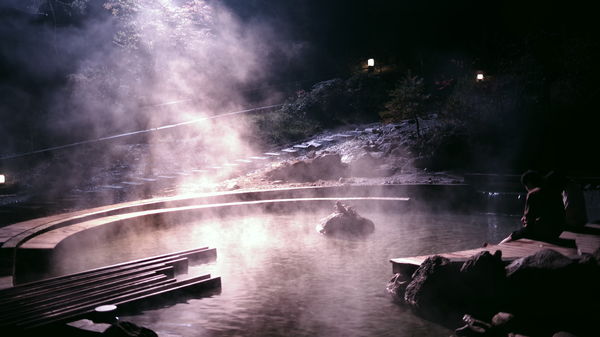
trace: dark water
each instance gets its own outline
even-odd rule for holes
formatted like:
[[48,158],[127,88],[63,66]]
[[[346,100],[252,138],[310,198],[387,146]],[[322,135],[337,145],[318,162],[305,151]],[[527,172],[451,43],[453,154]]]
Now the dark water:
[[[109,262],[202,246],[217,247],[218,259],[216,263],[194,268],[194,272],[208,272],[222,277],[222,290],[212,295],[121,318],[155,330],[161,336],[450,336],[451,330],[421,319],[393,302],[385,289],[386,283],[392,276],[391,258],[467,249],[478,247],[484,242],[498,242],[518,226],[517,218],[483,215],[435,214],[413,213],[409,214],[372,212],[363,210],[362,214],[375,222],[376,232],[364,239],[336,239],[323,237],[315,231],[315,225],[329,211],[319,211],[313,214],[263,214],[239,216],[234,215],[223,219],[208,219],[151,232],[138,233],[133,237],[123,237],[89,250],[89,254],[101,255]],[[77,259],[86,260],[85,254],[78,255]],[[69,263],[79,264],[72,258]]]

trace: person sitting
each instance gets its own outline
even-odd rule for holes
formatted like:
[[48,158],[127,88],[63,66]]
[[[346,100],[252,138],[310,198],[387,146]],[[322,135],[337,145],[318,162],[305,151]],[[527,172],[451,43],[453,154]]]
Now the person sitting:
[[584,194],[579,185],[574,181],[565,176],[564,173],[559,170],[555,170],[548,173],[545,178],[550,186],[552,186],[561,193],[565,214],[565,224],[567,229],[576,231],[585,225],[588,221]]
[[523,226],[522,228],[511,233],[508,237],[501,241],[502,243],[523,238],[527,238],[542,241],[556,241],[563,230],[565,221],[565,213],[561,195],[558,190],[547,185],[540,173],[536,171],[528,170],[521,177],[521,182],[527,191],[527,193],[523,215],[521,219]]

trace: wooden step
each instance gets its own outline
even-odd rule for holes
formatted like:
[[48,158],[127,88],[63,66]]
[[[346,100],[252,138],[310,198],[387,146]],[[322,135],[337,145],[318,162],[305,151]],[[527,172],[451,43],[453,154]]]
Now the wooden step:
[[54,312],[46,316],[31,320],[19,322],[18,326],[28,330],[50,324],[63,323],[77,319],[92,314],[97,306],[109,303],[118,305],[130,304],[134,302],[162,295],[176,291],[189,291],[216,287],[220,286],[220,277],[213,278],[208,275],[204,275],[188,280],[160,285],[131,293],[123,294],[101,301],[96,301],[83,304],[75,308],[68,308],[58,312]]
[[162,274],[170,278],[174,277],[173,267],[162,264],[163,268],[161,265],[154,265],[122,273],[118,273],[92,280],[85,280],[73,283],[68,283],[64,285],[60,285],[55,288],[46,289],[42,289],[34,291],[29,291],[9,297],[4,297],[0,303],[0,314],[6,311],[13,311],[13,305],[20,305],[22,306],[42,303],[81,292],[84,292],[94,288],[105,287],[136,279]]
[[166,262],[180,258],[189,258],[191,262],[208,261],[216,259],[216,249],[209,249],[208,246],[194,249],[166,254],[145,258],[125,262],[117,264],[88,270],[84,272],[60,276],[19,284],[13,287],[0,290],[0,299],[6,294],[17,292],[21,292],[26,289],[45,287],[52,287],[57,283],[71,282],[77,280],[82,280],[112,273],[122,270],[137,268],[147,265]]
[[154,298],[167,293],[197,290],[220,285],[220,278],[207,274],[184,280],[176,280],[175,276],[188,272],[188,264],[216,260],[216,248],[201,247],[196,249],[165,254],[121,263],[76,273],[28,283],[0,291],[0,328],[12,332],[41,327],[48,324],[64,323],[93,313],[96,307],[105,304],[123,305],[141,301],[143,299]]
[[93,289],[83,293],[75,293],[71,296],[56,299],[47,303],[25,307],[15,306],[14,311],[0,316],[0,321],[2,324],[19,322],[45,315],[50,312],[59,312],[68,308],[78,307],[92,301],[97,301],[109,299],[116,294],[126,294],[130,292],[134,292],[140,289],[152,287],[162,284],[175,282],[175,279],[162,275],[156,275],[136,280],[128,280],[128,282],[119,284],[109,288]]

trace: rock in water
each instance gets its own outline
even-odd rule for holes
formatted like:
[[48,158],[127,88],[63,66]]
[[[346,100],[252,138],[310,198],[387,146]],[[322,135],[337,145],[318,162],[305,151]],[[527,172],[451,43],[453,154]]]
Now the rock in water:
[[452,266],[450,260],[437,254],[426,259],[413,274],[412,279],[405,292],[405,302],[416,309],[422,309],[440,305],[447,295],[452,294],[454,287],[453,288],[454,281],[458,279],[459,273],[458,269]]
[[411,280],[405,280],[400,273],[396,273],[392,279],[388,283],[386,287],[387,291],[394,296],[395,301],[403,301],[406,289],[410,281]]
[[317,231],[322,234],[329,235],[351,235],[355,236],[366,235],[374,232],[375,227],[372,221],[357,214],[353,208],[343,204],[338,200],[335,205],[334,212],[322,220],[316,227]]

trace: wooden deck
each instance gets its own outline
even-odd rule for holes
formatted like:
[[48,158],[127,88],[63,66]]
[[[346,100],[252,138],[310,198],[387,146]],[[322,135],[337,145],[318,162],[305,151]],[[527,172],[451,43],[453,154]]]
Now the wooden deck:
[[576,244],[578,251],[580,255],[584,253],[591,254],[600,247],[600,225],[593,224],[589,224],[584,227],[583,233],[580,233],[565,231],[561,234],[560,238],[565,239],[574,240]]
[[394,274],[399,273],[408,276],[429,257],[435,255],[439,255],[448,258],[453,262],[462,263],[472,256],[483,251],[488,251],[493,254],[497,250],[502,250],[502,260],[509,262],[521,257],[529,255],[543,249],[552,249],[557,251],[566,256],[577,256],[578,252],[577,248],[573,248],[551,244],[544,242],[527,239],[521,239],[497,245],[488,245],[485,247],[461,251],[428,255],[408,257],[396,258],[390,260],[392,264]]

